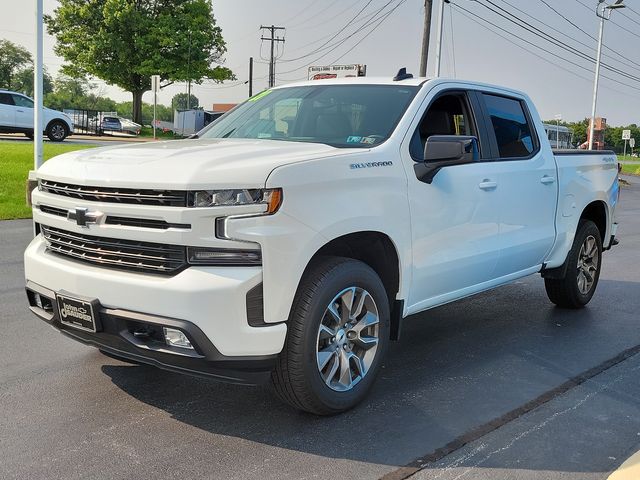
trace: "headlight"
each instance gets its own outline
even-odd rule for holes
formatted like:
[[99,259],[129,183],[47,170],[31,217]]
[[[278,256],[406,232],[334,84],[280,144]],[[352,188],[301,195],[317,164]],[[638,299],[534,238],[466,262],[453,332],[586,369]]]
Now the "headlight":
[[189,192],[188,206],[196,207],[232,206],[239,205],[262,204],[267,204],[267,214],[275,213],[278,209],[282,201],[282,189],[227,189],[225,190],[202,190]]

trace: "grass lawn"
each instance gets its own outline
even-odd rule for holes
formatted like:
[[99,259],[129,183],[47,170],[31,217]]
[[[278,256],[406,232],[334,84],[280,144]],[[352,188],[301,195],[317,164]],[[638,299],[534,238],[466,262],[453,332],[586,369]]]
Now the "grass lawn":
[[[162,128],[156,128],[156,138],[163,140],[178,139],[182,138],[181,136],[177,136],[171,131],[167,132],[163,132]],[[142,127],[139,137],[153,137],[153,127]]]
[[623,164],[622,167],[622,173],[636,175],[640,175],[640,164]]
[[[26,202],[26,182],[29,170],[33,169],[33,142],[0,141],[0,220],[31,217],[31,211]],[[83,145],[45,142],[43,154],[45,160],[60,154],[78,149],[91,148],[91,145]]]

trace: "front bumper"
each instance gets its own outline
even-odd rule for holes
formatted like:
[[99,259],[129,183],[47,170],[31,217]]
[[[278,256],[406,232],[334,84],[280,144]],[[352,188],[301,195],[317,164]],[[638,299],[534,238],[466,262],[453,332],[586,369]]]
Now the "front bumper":
[[[196,325],[187,321],[155,316],[119,309],[99,308],[99,331],[91,332],[75,329],[60,322],[54,292],[32,282],[27,282],[26,290],[31,312],[65,335],[83,343],[96,347],[113,356],[153,365],[166,370],[200,376],[210,377],[230,383],[251,384],[259,384],[268,380],[271,371],[274,367],[277,355],[269,355],[246,357],[230,357],[222,355]],[[193,346],[193,350],[169,346],[149,336],[137,337],[134,332],[144,330],[154,329],[160,332],[163,326],[179,329],[187,335]]]
[[[287,326],[283,323],[254,327],[247,322],[247,293],[262,281],[261,267],[190,267],[172,277],[135,273],[98,267],[76,262],[45,251],[45,241],[38,235],[25,250],[25,273],[29,291],[38,291],[47,298],[55,298],[55,292],[66,292],[70,294],[99,300],[102,309],[100,314],[106,318],[103,332],[95,334],[80,331],[61,325],[52,313],[33,311],[62,332],[78,340],[95,345],[114,354],[171,369],[216,376],[228,381],[240,381],[255,384],[233,375],[226,379],[217,370],[237,369],[241,366],[242,370],[263,369],[283,349]],[[168,352],[149,350],[129,341],[128,337],[122,335],[122,327],[132,320],[170,325],[167,321],[179,323],[186,332],[196,332],[191,335],[199,346],[201,358],[195,358]],[[254,361],[254,367],[245,365]]]

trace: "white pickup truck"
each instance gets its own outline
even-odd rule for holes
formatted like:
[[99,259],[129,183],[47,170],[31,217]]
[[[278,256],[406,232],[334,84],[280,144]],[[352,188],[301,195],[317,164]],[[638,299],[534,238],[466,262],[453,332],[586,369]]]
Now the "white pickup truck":
[[64,154],[45,163],[37,172],[38,184],[32,195],[36,236],[25,251],[26,288],[31,311],[61,332],[113,356],[231,382],[254,384],[271,380],[279,397],[296,408],[319,414],[339,413],[361,402],[378,374],[390,341],[399,337],[402,318],[540,272],[550,300],[560,307],[579,308],[587,304],[596,290],[603,252],[616,243],[614,213],[619,197],[617,156],[607,151],[552,151],[536,109],[525,94],[505,88],[457,80],[415,78],[401,72],[394,79],[354,78],[307,82],[270,89],[252,97],[200,132],[196,139],[93,149]]

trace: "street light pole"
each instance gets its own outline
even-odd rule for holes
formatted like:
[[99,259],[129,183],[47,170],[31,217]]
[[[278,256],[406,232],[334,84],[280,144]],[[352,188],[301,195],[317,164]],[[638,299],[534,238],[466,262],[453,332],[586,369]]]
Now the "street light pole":
[[610,18],[612,10],[615,9],[626,8],[622,0],[616,0],[614,4],[610,5],[605,4],[604,0],[600,0],[596,8],[596,15],[600,18],[599,37],[596,58],[596,63],[594,84],[592,105],[590,126],[589,127],[589,144],[588,149],[593,150],[596,111],[598,87],[601,59],[601,53],[603,41],[604,21]]

